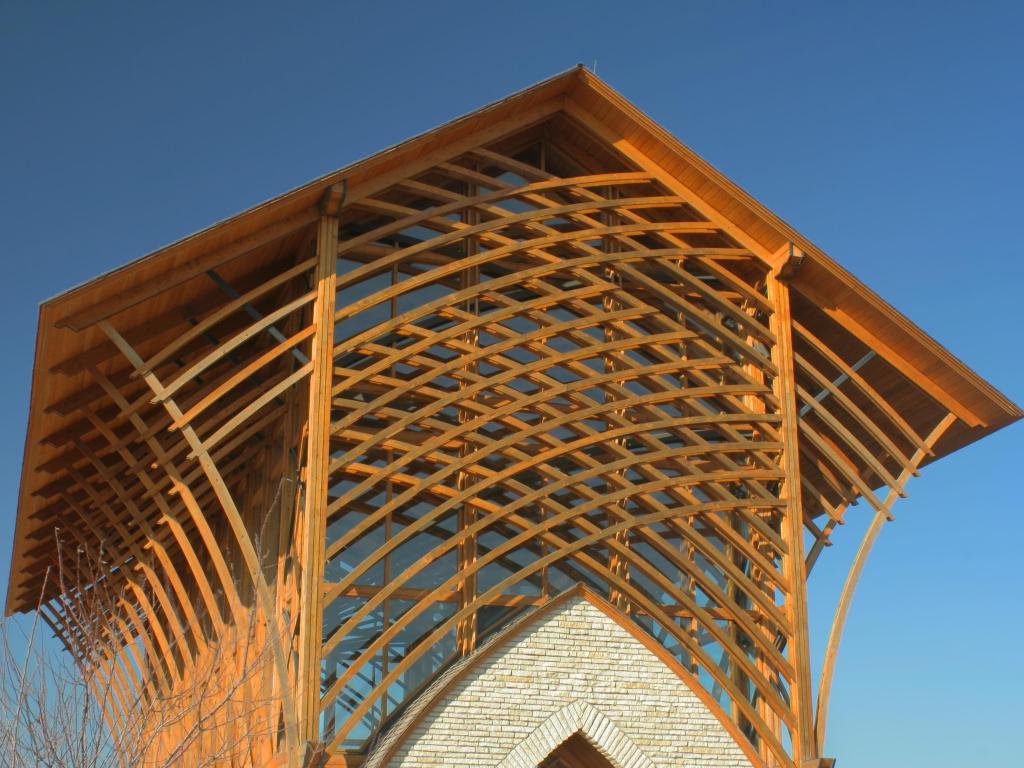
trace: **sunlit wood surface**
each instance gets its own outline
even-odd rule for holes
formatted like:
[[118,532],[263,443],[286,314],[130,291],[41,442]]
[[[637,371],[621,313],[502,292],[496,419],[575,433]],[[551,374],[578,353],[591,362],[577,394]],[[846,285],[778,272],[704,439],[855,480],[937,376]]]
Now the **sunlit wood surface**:
[[[316,183],[44,306],[8,611],[36,606],[73,653],[98,668],[113,689],[111,717],[126,718],[135,701],[195,689],[197,675],[230,677],[253,665],[246,760],[299,765],[311,744],[322,743],[338,765],[358,765],[362,754],[439,672],[513,618],[580,582],[604,596],[693,674],[767,765],[800,765],[821,755],[832,671],[846,610],[871,543],[918,467],[1021,416],[1018,410],[838,267],[677,145],[590,74],[575,70],[477,114]],[[805,579],[857,500],[876,516],[841,598],[818,692],[811,690]],[[114,594],[100,647],[75,618],[94,589]],[[64,560],[78,550],[106,569],[79,579]],[[153,742],[154,755],[169,749],[186,720],[145,725],[169,731]]]

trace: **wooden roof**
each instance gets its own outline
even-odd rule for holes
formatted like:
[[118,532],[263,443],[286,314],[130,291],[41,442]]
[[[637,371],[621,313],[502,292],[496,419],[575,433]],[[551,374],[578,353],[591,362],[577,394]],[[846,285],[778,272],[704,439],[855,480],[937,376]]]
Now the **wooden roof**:
[[[718,215],[717,224],[769,263],[782,263],[793,251],[805,255],[790,284],[839,327],[848,343],[870,347],[898,373],[886,386],[896,390],[909,379],[908,400],[921,390],[960,419],[935,450],[936,459],[1022,417],[1019,408],[814,245],[584,68],[577,67],[380,153],[333,172],[57,296],[41,305],[11,574],[17,574],[32,543],[32,514],[40,502],[33,494],[50,479],[39,468],[58,457],[46,439],[66,426],[67,406],[88,383],[88,366],[104,364],[109,343],[95,324],[116,315],[141,334],[159,332],[162,315],[184,302],[203,304],[190,281],[213,267],[226,277],[273,262],[305,236],[318,217],[320,203],[328,187],[345,182],[347,203],[368,197],[450,155],[454,146],[478,146],[562,113],[587,126],[594,135],[625,153],[640,152],[663,172],[662,182],[685,189]],[[14,603],[9,589],[7,611],[26,608]]]

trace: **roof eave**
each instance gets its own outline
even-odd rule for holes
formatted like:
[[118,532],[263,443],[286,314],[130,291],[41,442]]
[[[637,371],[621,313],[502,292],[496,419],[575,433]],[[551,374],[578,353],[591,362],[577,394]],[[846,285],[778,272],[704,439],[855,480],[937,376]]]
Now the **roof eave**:
[[[46,339],[48,330],[94,301],[104,301],[103,290],[110,282],[156,266],[161,260],[169,263],[233,243],[262,229],[318,206],[325,189],[343,180],[351,180],[350,194],[373,194],[375,183],[419,153],[425,157],[461,139],[496,130],[528,106],[538,116],[553,114],[586,95],[596,95],[606,106],[655,141],[739,205],[748,221],[736,225],[749,228],[752,220],[758,229],[759,255],[764,257],[784,242],[792,242],[813,260],[819,274],[827,277],[826,293],[833,296],[845,292],[857,298],[854,321],[876,328],[875,337],[892,339],[880,353],[895,365],[913,368],[913,381],[938,383],[940,400],[976,429],[978,438],[1024,417],[1021,409],[816,246],[589,71],[577,66],[394,146],[329,173],[56,296],[41,305],[15,536],[16,548],[12,556],[6,608],[8,613],[23,607],[14,605],[13,577],[21,554],[17,546],[25,534],[29,468],[34,450],[44,378],[53,361],[47,360]],[[797,273],[792,283],[800,290],[822,290],[822,285],[811,286]],[[929,360],[927,371],[912,359]]]
[[[774,243],[762,234],[758,239],[762,247],[753,251],[769,261],[775,249],[789,241],[815,262],[834,282],[829,293],[834,296],[845,290],[858,298],[871,316],[851,319],[880,324],[897,338],[901,344],[883,344],[885,349],[875,350],[903,371],[910,367],[917,373],[911,377],[918,384],[935,381],[935,377],[910,360],[910,352],[923,354],[950,374],[948,382],[937,382],[942,391],[933,393],[939,401],[969,425],[992,431],[1024,418],[1024,411],[1003,394],[804,236],[592,73],[584,71],[580,73],[580,83],[608,102],[653,139],[668,148],[756,218],[758,224],[774,233]],[[811,285],[798,272],[791,282],[799,290],[811,290]],[[873,333],[876,343],[884,336],[879,333]]]

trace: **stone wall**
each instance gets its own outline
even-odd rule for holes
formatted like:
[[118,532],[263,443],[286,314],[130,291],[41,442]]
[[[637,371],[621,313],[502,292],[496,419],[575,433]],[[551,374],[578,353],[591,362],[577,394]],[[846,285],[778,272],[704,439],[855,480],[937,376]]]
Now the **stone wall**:
[[579,730],[619,768],[751,768],[750,760],[718,718],[671,668],[595,603],[576,594],[512,630],[478,659],[467,659],[468,668],[436,684],[423,698],[439,697],[425,712],[413,710],[400,722],[367,761],[367,768],[377,768],[388,755],[387,768],[533,768],[562,741]]

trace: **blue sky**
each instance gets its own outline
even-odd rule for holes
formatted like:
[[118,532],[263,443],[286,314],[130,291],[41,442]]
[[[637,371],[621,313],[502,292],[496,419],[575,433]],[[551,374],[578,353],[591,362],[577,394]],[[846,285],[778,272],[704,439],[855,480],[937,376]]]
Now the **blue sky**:
[[[872,2],[849,3],[625,2],[413,3],[89,3],[1,0],[0,22],[0,353],[7,369],[0,382],[0,581],[5,580],[25,428],[37,304],[60,291],[321,174],[582,62],[786,219],[1017,402],[1024,402],[1019,300],[1024,274],[1020,180],[1024,171],[1024,11],[1018,3]],[[898,520],[884,530],[854,604],[835,682],[827,753],[839,755],[842,768],[1020,764],[1016,740],[1024,666],[1016,647],[1024,628],[1019,542],[1024,536],[1021,495],[1013,484],[1021,470],[1023,429],[1019,424],[926,470],[895,509]],[[810,586],[817,665],[835,597],[866,519],[862,504],[820,563]]]

